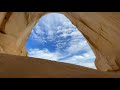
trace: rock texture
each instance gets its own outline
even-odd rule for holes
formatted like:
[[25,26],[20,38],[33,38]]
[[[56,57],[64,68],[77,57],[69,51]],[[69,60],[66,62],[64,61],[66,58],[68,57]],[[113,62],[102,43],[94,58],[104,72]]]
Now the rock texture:
[[[120,13],[118,12],[60,12],[70,19],[73,24],[81,31],[91,47],[94,52],[96,56],[95,65],[96,63],[97,70],[102,71],[120,71],[120,46],[119,48],[120,40]],[[17,55],[26,56],[27,54],[25,48],[25,44],[30,34],[32,29],[39,19],[42,16],[49,13],[43,12],[0,12],[0,52],[3,53]]]
[[64,63],[57,62],[48,60],[32,58],[28,57],[20,56],[10,55],[4,54],[0,54],[0,78],[120,78],[120,73],[110,72],[103,72],[88,68],[75,65]]

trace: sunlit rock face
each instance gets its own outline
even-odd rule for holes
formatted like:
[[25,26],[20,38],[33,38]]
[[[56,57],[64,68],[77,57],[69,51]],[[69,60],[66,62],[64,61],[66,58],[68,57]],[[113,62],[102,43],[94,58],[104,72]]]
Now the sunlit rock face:
[[0,52],[3,53],[9,54],[18,55],[26,56],[27,54],[25,46],[25,43],[33,27],[39,18],[40,16],[40,14],[36,13],[16,12],[0,12]]
[[[62,12],[62,14],[63,14],[69,18],[72,22],[82,33],[87,40],[89,44],[93,50],[96,56],[96,58],[95,63],[98,70],[105,71],[119,71],[120,65],[120,49],[119,45],[120,39],[120,24],[119,26],[120,20],[120,13],[118,12],[106,12],[108,13],[102,12],[66,12]],[[41,16],[45,15],[47,13],[41,12],[10,12],[12,13],[1,12],[0,15],[0,52],[3,53],[26,56],[25,44],[33,27],[37,22]]]

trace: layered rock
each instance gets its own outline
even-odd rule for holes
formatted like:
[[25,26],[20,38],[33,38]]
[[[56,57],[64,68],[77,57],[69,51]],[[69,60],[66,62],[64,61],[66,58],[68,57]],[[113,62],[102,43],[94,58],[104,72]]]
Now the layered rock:
[[[97,70],[104,71],[119,71],[120,69],[120,46],[119,48],[120,36],[120,13],[118,12],[60,12],[63,14],[68,17],[75,26],[81,31],[91,47],[96,57],[95,64],[97,68]],[[25,44],[30,34],[32,29],[39,19],[39,18],[48,13],[42,12],[1,12],[0,15],[0,52],[3,53],[11,54],[16,55],[26,56]]]

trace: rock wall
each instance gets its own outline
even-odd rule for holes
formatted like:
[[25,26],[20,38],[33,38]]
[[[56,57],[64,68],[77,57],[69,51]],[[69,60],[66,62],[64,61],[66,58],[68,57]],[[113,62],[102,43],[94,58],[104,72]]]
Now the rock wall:
[[[95,63],[98,70],[103,71],[119,71],[120,69],[120,46],[119,48],[120,40],[120,13],[118,12],[60,12],[63,14],[68,17],[71,21],[83,34],[86,39],[93,50],[96,56],[96,58]],[[0,52],[3,53],[17,55],[25,56],[27,55],[25,47],[25,44],[30,34],[32,29],[39,19],[42,16],[49,13],[41,12],[0,12]]]
[[39,19],[41,15],[41,13],[37,13],[36,11],[36,13],[22,12],[0,12],[0,52],[3,53],[17,55],[25,56],[27,55],[25,47],[25,44],[33,27]]

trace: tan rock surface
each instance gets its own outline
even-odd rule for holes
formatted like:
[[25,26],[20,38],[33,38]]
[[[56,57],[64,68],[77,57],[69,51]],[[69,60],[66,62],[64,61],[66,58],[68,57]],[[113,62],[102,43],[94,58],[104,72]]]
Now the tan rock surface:
[[[87,40],[94,52],[96,56],[96,58],[95,63],[98,70],[103,71],[119,71],[120,69],[120,46],[119,48],[120,40],[120,13],[118,12],[60,12],[69,18],[72,22],[73,24],[77,26],[77,27],[83,34]],[[40,17],[48,13],[40,12],[1,12],[0,15],[0,52],[3,53],[17,55],[26,56],[26,53],[25,44],[29,36],[34,25],[36,24]]]
[[116,78],[120,77],[120,73],[110,72],[102,72],[88,68],[75,65],[64,63],[63,63],[52,61],[41,59],[32,58],[28,57],[20,56],[8,55],[0,54],[0,78],[109,78],[111,77]]

